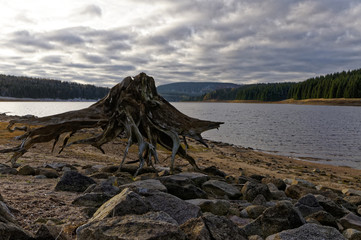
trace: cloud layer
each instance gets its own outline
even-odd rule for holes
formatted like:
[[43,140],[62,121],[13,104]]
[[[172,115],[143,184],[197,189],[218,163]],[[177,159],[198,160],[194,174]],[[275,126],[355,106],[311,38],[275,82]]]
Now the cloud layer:
[[91,4],[87,1],[65,2],[58,6],[46,1],[37,5],[22,6],[21,1],[13,0],[3,8],[4,23],[0,23],[3,33],[0,39],[0,73],[51,78],[92,84],[110,87],[129,75],[135,75],[143,71],[155,77],[158,85],[178,81],[217,81],[241,83],[299,81],[315,76],[344,70],[360,68],[361,58],[361,3],[356,0],[287,1],[283,0],[191,0],[174,1],[160,0],[153,4],[146,0],[126,1],[106,0]]

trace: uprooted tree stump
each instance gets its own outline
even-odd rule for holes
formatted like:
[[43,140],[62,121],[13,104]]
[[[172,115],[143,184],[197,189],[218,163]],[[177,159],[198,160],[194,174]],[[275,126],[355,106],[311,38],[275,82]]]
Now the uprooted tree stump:
[[[13,167],[17,165],[16,161],[36,143],[47,142],[54,140],[53,149],[61,136],[64,140],[59,153],[66,147],[75,144],[90,144],[104,153],[102,145],[111,141],[117,137],[125,134],[128,141],[120,167],[124,163],[130,146],[135,142],[138,146],[139,167],[136,173],[143,167],[145,161],[152,166],[152,158],[156,163],[158,160],[156,146],[159,144],[172,152],[170,168],[173,172],[175,154],[185,158],[196,170],[200,170],[195,161],[180,144],[182,138],[187,148],[186,137],[194,139],[207,146],[201,136],[202,132],[219,127],[222,122],[215,122],[200,120],[184,115],[158,94],[155,85],[154,79],[143,72],[134,77],[127,77],[120,83],[114,86],[104,98],[87,108],[46,117],[14,120],[10,121],[7,129],[12,132],[16,130],[22,130],[26,132],[16,139],[22,140],[21,144],[12,148],[0,150],[0,153],[14,152],[10,160]],[[100,127],[104,130],[97,136],[68,143],[70,137],[81,129]],[[26,126],[18,127],[18,123]]]

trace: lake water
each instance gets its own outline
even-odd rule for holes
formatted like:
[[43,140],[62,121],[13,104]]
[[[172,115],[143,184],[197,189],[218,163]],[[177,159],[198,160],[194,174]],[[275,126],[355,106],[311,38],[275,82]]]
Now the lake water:
[[[313,159],[323,163],[346,166],[361,169],[361,107],[341,106],[325,106],[278,104],[253,104],[231,103],[178,103],[171,103],[182,112],[190,116],[206,120],[226,122],[217,130],[211,130],[202,134],[204,138],[217,141],[221,141],[272,153],[304,159]],[[38,116],[44,116],[89,107],[94,102],[0,102],[0,113],[6,112],[10,115],[23,115],[30,114]]]

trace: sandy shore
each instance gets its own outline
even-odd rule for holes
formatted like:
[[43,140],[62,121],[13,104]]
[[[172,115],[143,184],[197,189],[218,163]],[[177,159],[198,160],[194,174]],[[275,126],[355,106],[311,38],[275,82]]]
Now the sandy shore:
[[[215,166],[234,178],[255,174],[274,177],[283,179],[287,178],[292,179],[298,178],[307,180],[316,184],[340,190],[348,188],[361,189],[361,170],[344,167],[340,167],[313,162],[303,161],[287,157],[270,154],[224,143],[208,141],[210,149],[189,139],[189,147],[188,152],[196,161],[201,168]],[[87,219],[80,214],[81,208],[70,204],[80,194],[65,192],[57,192],[53,190],[59,179],[37,179],[33,176],[25,176],[1,174],[0,179],[0,192],[9,206],[17,210],[16,218],[24,228],[33,231],[34,223],[48,221],[48,220],[70,222],[75,226],[80,224]],[[119,165],[126,145],[126,140],[119,139],[104,146],[105,154],[89,145],[77,145],[66,148],[62,154],[51,153],[52,142],[35,145],[22,157],[17,162],[23,165],[29,165],[33,167],[40,167],[50,163],[64,163],[73,166],[82,171],[88,166],[98,165],[102,166]],[[6,129],[8,117],[0,122],[0,149],[16,146],[19,142],[13,139],[21,132],[9,133]],[[159,153],[160,165],[165,167],[169,166],[170,152],[160,148]],[[191,168],[188,162],[180,158],[176,157],[176,166],[184,170]],[[137,160],[137,147],[133,146],[130,150],[128,160]],[[11,154],[0,154],[0,163],[8,164]],[[87,136],[93,133],[82,131],[76,138]]]

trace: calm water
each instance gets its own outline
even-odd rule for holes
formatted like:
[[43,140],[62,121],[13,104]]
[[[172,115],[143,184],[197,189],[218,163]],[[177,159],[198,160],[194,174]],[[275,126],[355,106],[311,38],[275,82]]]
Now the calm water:
[[[281,155],[303,158],[316,159],[321,162],[325,162],[337,165],[343,165],[361,169],[361,107],[325,106],[270,104],[213,103],[212,103],[172,103],[180,111],[190,116],[206,120],[226,122],[217,130],[211,130],[203,134],[204,138],[230,143],[269,152],[274,152]],[[32,114],[38,116],[44,116],[89,107],[93,102],[0,102],[0,113],[8,112],[9,115],[21,115]]]

